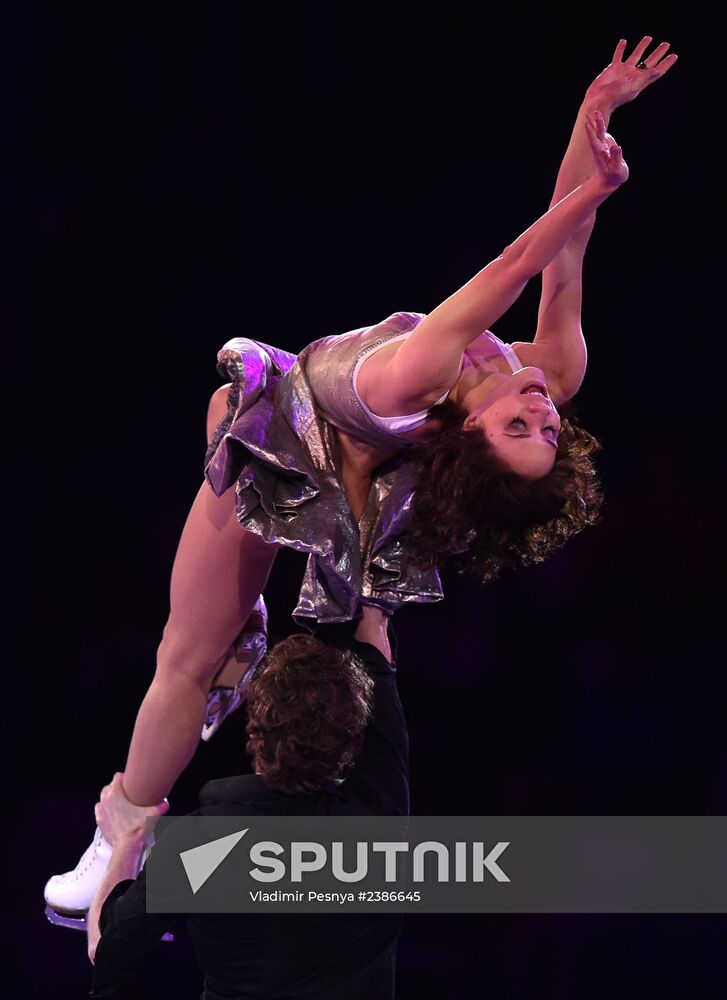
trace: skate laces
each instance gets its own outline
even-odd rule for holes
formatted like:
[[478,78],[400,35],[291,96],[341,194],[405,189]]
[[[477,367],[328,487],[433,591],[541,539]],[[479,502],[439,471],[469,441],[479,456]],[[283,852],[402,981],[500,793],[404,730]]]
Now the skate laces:
[[100,848],[103,838],[101,831],[99,830],[93,841],[85,850],[75,868],[71,871],[58,877],[66,882],[76,881],[89,870],[97,859],[97,849]]

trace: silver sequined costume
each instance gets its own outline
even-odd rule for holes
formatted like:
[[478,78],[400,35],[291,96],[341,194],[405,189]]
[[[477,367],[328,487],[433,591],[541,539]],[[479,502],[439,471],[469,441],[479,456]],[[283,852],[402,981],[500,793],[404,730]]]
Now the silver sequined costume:
[[[217,496],[236,483],[238,521],[264,539],[310,553],[294,616],[299,623],[313,618],[321,622],[345,621],[355,617],[360,599],[392,612],[405,603],[438,602],[443,596],[437,570],[421,570],[410,563],[402,536],[410,517],[415,467],[407,455],[407,441],[375,426],[362,408],[352,386],[353,369],[361,354],[417,325],[425,314],[396,312],[379,324],[313,342],[297,356],[256,341],[240,337],[227,343],[218,355],[218,371],[232,381],[228,399],[228,412],[213,434],[205,461],[205,475]],[[402,447],[402,452],[375,470],[369,499],[361,521],[357,526],[337,476],[335,426],[371,444]]]

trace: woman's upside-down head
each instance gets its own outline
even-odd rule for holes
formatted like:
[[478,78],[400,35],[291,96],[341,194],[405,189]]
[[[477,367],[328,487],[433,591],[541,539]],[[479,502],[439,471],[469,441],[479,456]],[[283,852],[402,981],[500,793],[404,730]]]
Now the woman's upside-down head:
[[576,422],[572,405],[567,403],[558,419],[559,431],[551,470],[538,478],[527,477],[513,470],[480,425],[467,426],[467,413],[449,400],[430,411],[440,423],[440,430],[432,441],[416,447],[417,474],[414,490],[412,526],[407,541],[413,560],[423,566],[442,565],[456,556],[457,566],[489,583],[502,569],[541,562],[585,527],[597,522],[603,498],[592,458],[600,449],[600,443]]

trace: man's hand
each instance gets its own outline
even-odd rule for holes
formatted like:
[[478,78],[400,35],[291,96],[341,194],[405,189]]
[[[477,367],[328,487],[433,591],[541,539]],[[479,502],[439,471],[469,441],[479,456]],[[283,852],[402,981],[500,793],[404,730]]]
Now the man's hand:
[[616,46],[612,61],[596,78],[586,91],[586,99],[595,101],[597,105],[612,110],[631,101],[640,93],[659,78],[664,76],[677,60],[678,56],[673,53],[668,56],[669,42],[661,42],[648,57],[642,60],[647,69],[636,68],[652,40],[652,36],[645,36],[634,49],[630,56],[623,58],[627,43],[625,39],[621,39]]
[[88,925],[87,940],[87,953],[91,964],[95,964],[95,956],[101,936],[98,921],[94,919],[93,923]]
[[164,815],[169,810],[169,804],[166,799],[157,805],[146,807],[140,807],[133,804],[126,798],[123,789],[123,773],[115,773],[111,783],[103,788],[98,802],[95,807],[95,815],[96,821],[104,837],[112,846],[116,846],[118,840],[145,835],[145,821],[147,817]]
[[104,903],[110,892],[118,882],[128,878],[135,878],[141,866],[145,843],[145,827],[137,825],[123,832],[119,831],[114,844],[113,851],[109,865],[92,901],[87,918],[87,933],[88,937],[87,948],[90,961],[94,964],[96,951],[101,937],[99,922],[100,913]]
[[167,800],[151,807],[138,807],[129,802],[123,791],[123,773],[115,773],[111,783],[102,789],[100,800],[95,807],[96,821],[103,835],[113,848],[111,859],[89,910],[87,923],[89,960],[93,963],[100,938],[99,918],[104,902],[115,885],[124,879],[136,877],[140,868],[146,833],[145,820],[149,817],[165,815],[169,808]]

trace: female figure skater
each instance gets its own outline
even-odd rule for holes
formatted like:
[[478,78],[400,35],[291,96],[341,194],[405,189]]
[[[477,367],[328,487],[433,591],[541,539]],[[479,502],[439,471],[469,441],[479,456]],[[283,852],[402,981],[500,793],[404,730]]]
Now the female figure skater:
[[[646,36],[625,60],[625,40],[618,43],[612,62],[587,89],[559,175],[549,211],[431,314],[396,313],[377,326],[314,342],[297,359],[248,340],[249,354],[229,344],[222,361],[232,366],[233,385],[214,394],[210,407],[211,441],[206,476],[183,531],[172,574],[170,614],[159,649],[155,677],[137,718],[124,776],[124,794],[139,812],[162,800],[195,751],[211,687],[234,689],[256,649],[236,658],[232,646],[263,588],[280,544],[311,553],[296,616],[335,622],[355,617],[361,601],[392,611],[404,602],[441,598],[434,561],[459,551],[483,579],[492,579],[500,568],[539,560],[596,517],[600,497],[589,456],[599,446],[588,434],[559,416],[557,407],[575,395],[585,374],[586,350],[580,323],[582,261],[597,209],[629,176],[620,148],[606,130],[610,113],[665,73],[677,59],[663,42],[643,61],[652,38]],[[71,873],[51,878],[45,898],[57,911],[85,911],[106,865],[99,838]],[[543,288],[534,341],[504,345],[487,329],[514,303],[531,277],[543,272]]]

